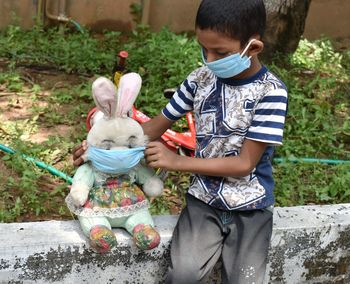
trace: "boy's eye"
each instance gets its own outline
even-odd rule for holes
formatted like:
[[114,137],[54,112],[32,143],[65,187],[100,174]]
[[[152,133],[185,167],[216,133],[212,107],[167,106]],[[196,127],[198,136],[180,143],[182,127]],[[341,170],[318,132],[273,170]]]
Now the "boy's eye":
[[229,53],[231,52],[218,52],[217,50],[216,54],[221,57],[225,57],[231,54]]
[[[215,51],[212,53],[215,57],[220,58],[222,58],[230,55],[230,52],[221,52]],[[207,53],[208,55],[207,49],[206,51],[203,47],[202,50],[202,51],[205,58],[207,58]]]

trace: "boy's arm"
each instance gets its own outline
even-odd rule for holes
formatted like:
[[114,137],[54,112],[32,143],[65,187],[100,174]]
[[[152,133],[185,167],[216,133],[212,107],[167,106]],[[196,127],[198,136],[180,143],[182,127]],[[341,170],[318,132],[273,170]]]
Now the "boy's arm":
[[142,124],[141,125],[145,134],[146,135],[147,135],[150,141],[152,141],[156,140],[161,137],[161,136],[167,129],[171,128],[171,127],[174,122],[174,121],[167,119],[162,113],[157,116],[153,118],[149,121]]
[[157,142],[150,142],[145,153],[148,164],[150,167],[159,168],[164,168],[168,170],[175,171],[189,172],[199,174],[213,176],[223,176],[232,177],[247,176],[255,168],[266,148],[268,144],[247,139],[245,139],[239,155],[230,157],[203,159],[177,155],[169,150],[163,145]]

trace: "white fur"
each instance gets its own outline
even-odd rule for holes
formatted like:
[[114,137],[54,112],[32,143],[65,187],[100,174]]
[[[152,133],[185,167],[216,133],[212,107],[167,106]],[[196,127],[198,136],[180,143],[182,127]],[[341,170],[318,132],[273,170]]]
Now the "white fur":
[[117,101],[117,116],[122,117],[126,117],[128,112],[131,110],[132,106],[134,103],[141,88],[142,82],[141,76],[139,74],[135,73],[129,73],[121,77],[118,88]]
[[89,193],[90,189],[86,184],[80,183],[73,183],[71,190],[70,189],[70,194],[72,198],[73,202],[75,206],[80,207],[84,205],[88,198]]
[[143,190],[146,195],[150,197],[154,197],[159,196],[162,194],[163,186],[163,182],[157,176],[153,176],[146,181],[143,186]]

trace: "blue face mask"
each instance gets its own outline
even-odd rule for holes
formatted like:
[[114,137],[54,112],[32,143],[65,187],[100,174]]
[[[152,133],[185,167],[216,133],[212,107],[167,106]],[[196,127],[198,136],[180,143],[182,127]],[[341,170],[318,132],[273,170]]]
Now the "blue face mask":
[[255,40],[253,38],[248,44],[242,53],[243,54],[236,53],[215,61],[211,62],[207,62],[203,49],[202,50],[202,59],[204,63],[217,77],[222,78],[230,78],[235,76],[239,74],[245,70],[249,68],[251,63],[250,58],[244,55],[253,41]]
[[141,147],[122,150],[106,150],[90,146],[89,145],[87,152],[88,158],[92,163],[92,165],[100,171],[105,173],[116,174],[127,173],[140,162],[140,159],[144,157],[144,153],[145,147]]

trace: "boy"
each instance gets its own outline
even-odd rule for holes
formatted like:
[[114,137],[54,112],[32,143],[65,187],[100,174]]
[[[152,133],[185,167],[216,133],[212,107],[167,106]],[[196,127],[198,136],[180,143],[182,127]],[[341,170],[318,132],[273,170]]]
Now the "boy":
[[156,139],[178,119],[188,111],[193,111],[195,116],[197,144],[194,157],[179,156],[169,150],[161,142],[150,142],[145,152],[146,161],[150,167],[193,173],[190,187],[186,196],[186,205],[181,214],[173,234],[171,250],[171,261],[166,283],[204,283],[219,258],[222,263],[222,283],[263,283],[270,238],[272,231],[273,181],[271,163],[274,145],[281,145],[287,105],[287,93],[283,83],[259,63],[258,55],[263,49],[262,36],[265,28],[266,16],[263,0],[203,0],[198,10],[196,20],[196,36],[201,47],[204,66],[193,71],[182,84],[159,116],[142,125],[151,141]]
[[206,66],[193,71],[183,83],[160,115],[143,127],[151,139],[157,138],[177,120],[188,111],[193,111],[195,116],[197,141],[195,158],[176,155],[159,142],[150,142],[145,152],[147,162],[151,167],[177,171],[184,171],[193,173],[190,187],[186,198],[187,204],[181,214],[173,235],[171,251],[171,263],[166,283],[198,283],[204,281],[218,260],[222,261],[222,283],[263,283],[269,243],[272,230],[272,213],[270,207],[274,204],[272,170],[271,163],[274,145],[281,145],[287,102],[287,93],[283,83],[259,63],[258,55],[263,49],[262,37],[265,25],[266,15],[263,0],[202,0],[196,18],[196,36],[202,48],[203,60]]

